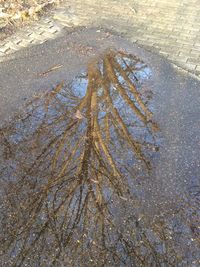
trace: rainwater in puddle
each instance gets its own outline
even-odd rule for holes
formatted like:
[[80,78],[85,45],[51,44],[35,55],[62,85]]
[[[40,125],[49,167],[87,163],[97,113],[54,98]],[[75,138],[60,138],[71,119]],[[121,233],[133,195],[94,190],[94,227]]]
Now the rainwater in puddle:
[[144,196],[142,190],[138,186],[141,180],[147,179],[155,165],[162,142],[162,135],[156,122],[152,120],[154,109],[152,92],[147,86],[151,76],[151,71],[146,64],[134,56],[121,51],[108,50],[104,54],[90,62],[85,70],[69,84],[62,82],[51,91],[33,97],[22,112],[2,126],[0,133],[1,152],[1,225],[2,229],[1,244],[1,256],[3,266],[163,266],[198,266],[198,251],[199,242],[197,237],[199,233],[198,216],[195,210],[197,198],[192,203],[185,200],[176,215],[167,213],[156,217],[150,222],[141,208],[141,200]]

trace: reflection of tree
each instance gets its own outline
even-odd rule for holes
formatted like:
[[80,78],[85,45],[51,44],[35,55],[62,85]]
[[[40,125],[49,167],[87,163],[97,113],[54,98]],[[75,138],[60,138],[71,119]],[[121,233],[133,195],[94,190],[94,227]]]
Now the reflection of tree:
[[159,128],[151,120],[152,113],[147,106],[148,102],[148,96],[143,95],[138,84],[138,73],[147,67],[133,56],[120,52],[108,51],[105,55],[89,64],[86,77],[80,79],[87,79],[87,89],[83,98],[79,97],[73,86],[66,87],[62,84],[58,85],[54,90],[40,97],[36,97],[27,107],[26,112],[1,131],[2,153],[4,159],[2,165],[1,176],[10,178],[3,179],[2,186],[5,190],[3,197],[2,222],[4,233],[2,243],[4,258],[8,265],[17,266],[62,266],[63,262],[71,266],[160,266],[161,260],[154,246],[140,229],[139,224],[134,216],[129,214],[135,201],[129,186],[131,182],[133,166],[140,166],[143,172],[151,170],[150,157],[156,147],[155,138],[155,131]]

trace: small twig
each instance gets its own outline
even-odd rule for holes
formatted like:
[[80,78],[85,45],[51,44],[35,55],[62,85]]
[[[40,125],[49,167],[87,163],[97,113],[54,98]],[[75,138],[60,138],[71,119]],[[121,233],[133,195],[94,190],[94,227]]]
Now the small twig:
[[64,66],[61,64],[59,64],[54,66],[48,70],[44,72],[39,74],[39,76],[45,76],[50,73],[50,72],[58,69]]

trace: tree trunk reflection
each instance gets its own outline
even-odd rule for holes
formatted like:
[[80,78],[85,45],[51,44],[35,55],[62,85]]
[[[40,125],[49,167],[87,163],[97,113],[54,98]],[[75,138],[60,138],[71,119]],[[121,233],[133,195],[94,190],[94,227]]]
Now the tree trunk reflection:
[[143,95],[140,91],[141,87],[137,74],[147,67],[134,56],[125,53],[109,50],[105,54],[91,62],[88,66],[86,75],[79,80],[86,83],[84,96],[82,86],[60,84],[52,91],[36,97],[28,104],[24,113],[14,118],[11,122],[1,129],[2,159],[1,175],[2,179],[2,226],[4,230],[1,242],[3,260],[7,266],[161,266],[162,261],[166,263],[168,259],[155,248],[155,237],[150,240],[146,235],[132,208],[135,202],[135,197],[130,186],[131,180],[135,178],[132,172],[136,166],[145,176],[152,169],[151,159],[158,148],[156,139],[159,128],[152,120],[152,112],[149,107],[148,96]]

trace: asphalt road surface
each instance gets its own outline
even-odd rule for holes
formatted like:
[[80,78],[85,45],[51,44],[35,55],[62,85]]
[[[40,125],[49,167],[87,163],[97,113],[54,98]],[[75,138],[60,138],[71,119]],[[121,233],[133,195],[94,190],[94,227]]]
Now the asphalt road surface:
[[28,99],[37,92],[51,89],[56,84],[64,80],[70,82],[85,66],[90,59],[110,47],[114,47],[117,49],[124,49],[129,52],[138,56],[149,66],[152,71],[152,76],[153,84],[151,84],[152,90],[154,94],[153,98],[155,110],[154,114],[154,118],[159,125],[163,141],[159,153],[158,161],[151,177],[147,180],[141,182],[141,188],[144,192],[143,205],[143,209],[151,214],[159,214],[168,209],[172,209],[180,197],[187,196],[190,188],[195,186],[200,188],[200,82],[187,74],[174,69],[165,59],[141,47],[134,46],[121,38],[97,29],[81,29],[70,33],[66,31],[66,35],[55,40],[48,41],[44,44],[25,49],[15,54],[6,61],[0,65],[0,118],[1,122],[6,121],[15,112],[23,106],[25,100]]

